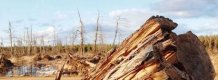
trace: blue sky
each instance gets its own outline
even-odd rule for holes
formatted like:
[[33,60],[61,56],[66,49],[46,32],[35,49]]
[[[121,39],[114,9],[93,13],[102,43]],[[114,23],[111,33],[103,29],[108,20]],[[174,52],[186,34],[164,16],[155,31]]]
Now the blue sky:
[[[15,37],[22,38],[25,32],[25,28],[32,26],[33,30],[34,38],[39,39],[43,35],[46,41],[52,41],[53,31],[54,31],[58,34],[58,38],[64,43],[68,43],[73,40],[69,36],[74,32],[79,29],[79,19],[77,14],[77,10],[79,10],[81,14],[82,19],[85,25],[86,34],[85,35],[86,43],[93,43],[94,32],[96,24],[96,21],[98,10],[100,14],[100,24],[103,31],[104,43],[112,43],[116,21],[117,16],[121,16],[125,20],[120,21],[119,37],[118,41],[121,41],[130,34],[139,28],[150,16],[155,15],[162,15],[170,18],[179,24],[179,25],[175,31],[178,34],[186,32],[190,30],[199,35],[218,34],[218,0],[156,0],[118,0],[57,0],[0,0],[0,38],[1,38],[0,42],[8,43],[8,32],[7,34],[9,20],[12,24],[13,34]],[[78,38],[76,42],[79,42],[79,36]],[[14,41],[18,40],[14,37]]]

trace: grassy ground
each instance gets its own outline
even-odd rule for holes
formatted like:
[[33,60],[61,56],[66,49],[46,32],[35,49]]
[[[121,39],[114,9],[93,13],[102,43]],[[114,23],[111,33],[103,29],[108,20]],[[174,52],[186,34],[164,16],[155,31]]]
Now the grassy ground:
[[218,80],[218,54],[210,54],[210,57],[214,67],[216,74],[216,76],[214,80]]
[[[56,78],[54,77],[0,77],[0,80],[53,80]],[[61,80],[81,80],[81,77],[62,77]]]
[[[54,80],[55,79],[54,75],[53,77],[0,77],[0,80]],[[216,76],[214,80],[218,80],[218,54],[214,54],[210,53],[209,55],[210,57],[216,72]],[[81,80],[81,77],[74,77],[76,76],[68,77],[65,76],[60,79],[62,80]]]
[[[53,77],[0,77],[0,80],[54,80],[55,79],[54,75]],[[214,80],[218,80],[218,54],[210,54],[210,57],[214,67],[217,75],[216,76]],[[73,76],[74,77],[67,77],[65,76],[60,79],[62,80],[81,80],[81,77],[77,77]]]

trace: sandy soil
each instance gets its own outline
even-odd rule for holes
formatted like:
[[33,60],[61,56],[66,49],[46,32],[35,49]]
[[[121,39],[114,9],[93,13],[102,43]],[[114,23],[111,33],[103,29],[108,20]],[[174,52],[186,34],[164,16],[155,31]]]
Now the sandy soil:
[[[0,77],[0,80],[53,80],[56,78],[54,77]],[[210,57],[214,67],[215,68],[216,76],[214,80],[218,80],[218,54],[209,54]],[[17,59],[19,58],[11,58],[10,60],[13,62],[22,62],[31,63],[35,60],[33,58],[34,56],[27,57],[29,56],[24,56],[24,57]],[[63,61],[65,60],[56,60],[54,61],[42,61],[38,63],[43,63],[43,62],[47,64],[51,64],[50,65],[52,64],[58,67],[59,69],[61,65],[56,65],[59,64],[63,64]],[[79,80],[82,78],[78,77],[64,77],[60,80]]]
[[[0,77],[0,80],[53,80],[56,78],[54,77]],[[62,77],[61,80],[81,80],[81,77]]]

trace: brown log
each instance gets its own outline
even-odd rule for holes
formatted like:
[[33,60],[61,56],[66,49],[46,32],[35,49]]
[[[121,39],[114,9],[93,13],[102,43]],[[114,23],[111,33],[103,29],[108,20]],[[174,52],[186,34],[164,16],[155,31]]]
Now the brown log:
[[58,72],[56,76],[55,80],[61,80],[62,72],[63,74],[64,67],[67,62],[68,61],[64,62],[64,63],[61,68]]
[[215,72],[211,62],[209,56],[206,51],[205,48],[198,38],[199,37],[195,36],[192,32],[187,32],[187,33],[180,35],[177,38],[177,54],[179,62],[181,62],[183,65],[187,73],[187,74],[191,76],[193,80],[213,80],[215,75]]
[[157,79],[166,80],[170,79],[175,80],[213,80],[214,76],[214,69],[211,63],[206,51],[201,43],[195,35],[189,32],[189,33],[177,36],[177,35],[171,31],[176,28],[177,24],[171,20],[162,16],[153,16],[144,23],[140,29],[135,32],[121,43],[122,44],[109,52],[105,59],[103,59],[97,66],[95,70],[91,73],[84,79],[91,80],[159,80]]

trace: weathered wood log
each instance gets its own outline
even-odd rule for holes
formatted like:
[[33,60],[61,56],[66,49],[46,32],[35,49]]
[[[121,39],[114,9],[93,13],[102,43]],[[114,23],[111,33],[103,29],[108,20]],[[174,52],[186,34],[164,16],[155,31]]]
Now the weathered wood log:
[[55,78],[55,80],[61,80],[61,78],[65,64],[69,61],[64,62],[64,63],[61,68],[58,72]]
[[[89,76],[84,79],[91,80],[148,80],[152,79],[157,80],[161,79],[161,80],[165,79],[180,80],[205,80],[207,77],[207,80],[211,80],[215,77],[213,76],[214,70],[208,56],[204,48],[200,42],[197,37],[192,37],[186,40],[192,40],[196,42],[192,44],[192,41],[183,41],[183,38],[188,38],[183,35],[178,36],[171,31],[176,28],[177,24],[171,20],[162,16],[153,16],[138,30],[125,40],[121,44],[121,45],[114,49],[109,52],[105,59],[101,61]],[[203,68],[205,73],[201,73],[193,70],[199,70]],[[194,65],[195,61],[202,62],[202,65]],[[199,52],[189,52],[185,50],[193,49]],[[196,59],[192,60],[189,55],[193,56],[197,56]],[[202,78],[202,74],[207,74],[206,78]],[[192,45],[192,47],[188,47],[187,45]],[[193,69],[194,67],[198,67],[197,69]],[[185,59],[189,57],[191,59]],[[198,46],[200,47],[193,47]]]
[[182,63],[185,69],[187,74],[189,74],[192,78],[194,80],[213,80],[213,79],[215,75],[214,69],[211,62],[209,57],[205,49],[205,48],[198,38],[192,32],[188,32],[184,34],[178,36],[177,39],[176,43],[178,51],[177,49],[177,52],[178,60]]

